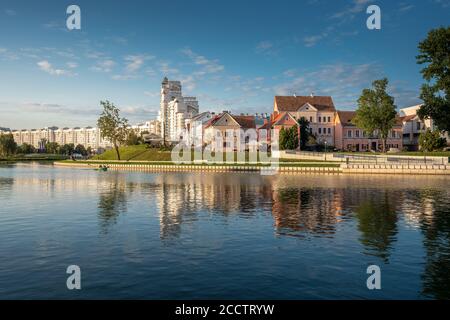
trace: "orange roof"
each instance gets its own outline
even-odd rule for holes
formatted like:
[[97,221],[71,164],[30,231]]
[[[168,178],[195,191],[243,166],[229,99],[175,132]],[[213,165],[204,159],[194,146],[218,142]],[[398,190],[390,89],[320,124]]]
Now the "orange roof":
[[331,112],[335,111],[335,107],[331,96],[275,96],[275,102],[278,108],[278,112],[285,111],[289,111],[294,112],[307,103],[309,103],[320,111],[331,111]]
[[406,122],[410,121],[417,117],[417,116],[418,115],[415,114],[411,115],[400,117],[399,118],[401,121]]

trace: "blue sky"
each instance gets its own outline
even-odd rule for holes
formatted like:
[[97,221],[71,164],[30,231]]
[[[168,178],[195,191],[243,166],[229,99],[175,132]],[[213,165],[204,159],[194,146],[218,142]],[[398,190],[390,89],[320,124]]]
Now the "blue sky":
[[[318,0],[292,1],[230,0],[110,1],[43,1],[0,0],[0,127],[21,128],[35,128],[47,126],[79,126],[94,125],[100,111],[99,100],[108,99],[117,104],[132,123],[155,118],[159,109],[159,88],[163,76],[182,81],[184,94],[198,96],[201,110],[245,112],[271,112],[274,95],[307,95],[313,92],[317,95],[331,95],[338,109],[354,109],[361,90],[374,80],[386,76],[390,81],[390,91],[400,108],[417,102],[421,83],[420,66],[416,65],[417,45],[433,27],[448,26],[450,14],[450,0],[390,1],[349,0],[333,1]],[[366,8],[373,3],[379,5],[382,13],[382,29],[371,31],[366,28]],[[66,9],[72,3],[81,7],[82,30],[66,30]]]

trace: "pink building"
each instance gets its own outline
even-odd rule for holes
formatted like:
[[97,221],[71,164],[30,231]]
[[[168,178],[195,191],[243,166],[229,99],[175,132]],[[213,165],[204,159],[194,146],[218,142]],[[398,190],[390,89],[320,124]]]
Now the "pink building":
[[[352,120],[355,115],[356,111],[337,111],[335,119],[335,147],[340,150],[351,151],[367,151],[371,150],[378,151],[382,150],[382,140],[377,138],[372,138],[366,135],[363,130],[355,126],[352,122]],[[402,122],[399,117],[396,123],[390,133],[386,145],[387,150],[394,148],[402,150],[403,146],[403,135]]]

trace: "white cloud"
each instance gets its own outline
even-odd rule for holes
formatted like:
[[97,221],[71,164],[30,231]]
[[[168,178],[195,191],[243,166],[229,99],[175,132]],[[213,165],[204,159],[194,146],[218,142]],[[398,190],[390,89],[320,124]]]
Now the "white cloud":
[[351,6],[347,6],[344,10],[337,12],[331,16],[333,17],[331,18],[344,18],[351,19],[357,14],[363,12],[366,8],[366,6],[372,1],[370,0],[353,0]]
[[103,72],[107,73],[112,71],[113,67],[117,64],[111,59],[107,58],[106,59],[98,61],[92,68],[91,66],[91,70],[98,72]]
[[317,43],[318,42],[327,36],[327,34],[325,33],[317,35],[309,36],[308,36],[303,39],[306,47],[312,47],[316,45]]
[[414,5],[406,3],[400,3],[399,11],[403,12],[408,11],[415,7]]
[[158,62],[159,69],[161,73],[167,76],[178,76],[179,72],[180,71],[176,68],[172,67],[170,63],[165,61],[162,61]]
[[49,73],[49,74],[59,76],[66,75],[70,76],[73,75],[70,71],[63,69],[58,69],[53,67],[51,63],[46,60],[42,60],[37,63],[38,67],[43,71]]
[[277,85],[273,89],[276,95],[308,95],[312,92],[317,95],[331,95],[338,107],[347,107],[354,108],[358,97],[362,89],[370,85],[372,81],[383,76],[382,68],[376,64],[359,64],[355,65],[340,63],[331,65],[325,65],[314,71],[306,71],[302,72],[293,70],[289,71],[290,80]]
[[17,14],[15,10],[10,9],[6,9],[5,12],[6,15],[11,16],[15,16]]
[[111,78],[114,80],[121,80],[121,81],[125,80],[129,80],[136,79],[137,77],[136,75],[132,74],[126,74],[122,75],[116,74],[118,75],[113,75]]
[[273,48],[273,43],[269,41],[265,40],[266,41],[262,41],[256,46],[256,50],[259,52],[264,52],[272,48]]
[[144,55],[129,55],[125,57],[126,65],[126,72],[131,73],[135,72],[141,69],[141,68],[144,64],[146,60],[152,59],[155,57]]
[[66,64],[68,68],[73,69],[77,68],[78,67],[78,63],[74,62],[69,62]]
[[194,64],[200,66],[200,70],[197,71],[197,75],[201,76],[203,75],[221,72],[222,71],[224,70],[224,66],[219,63],[219,60],[213,60],[209,59],[202,55],[200,55],[194,52],[189,48],[186,48],[181,51],[185,55],[192,60]]

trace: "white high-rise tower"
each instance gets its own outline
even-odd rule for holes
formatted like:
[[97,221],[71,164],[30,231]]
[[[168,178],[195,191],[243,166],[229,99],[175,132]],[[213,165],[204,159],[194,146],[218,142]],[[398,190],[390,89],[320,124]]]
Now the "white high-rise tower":
[[161,92],[161,100],[159,118],[161,125],[161,134],[164,141],[176,141],[180,139],[180,134],[184,128],[185,119],[190,118],[198,114],[199,108],[197,99],[194,97],[182,97],[182,87],[180,81],[169,81],[166,76],[162,81]]

